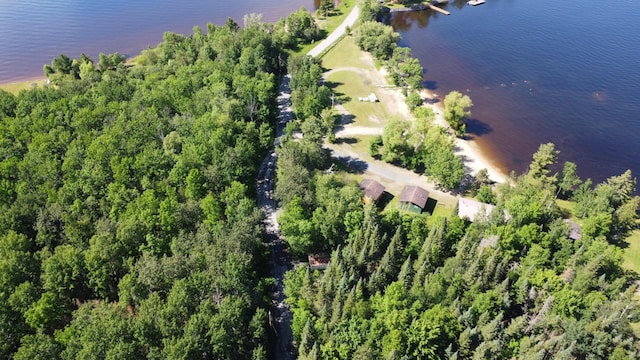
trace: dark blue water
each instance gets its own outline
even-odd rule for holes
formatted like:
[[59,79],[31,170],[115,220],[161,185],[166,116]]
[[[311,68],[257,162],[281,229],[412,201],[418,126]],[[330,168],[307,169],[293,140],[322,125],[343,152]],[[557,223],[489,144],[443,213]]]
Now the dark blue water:
[[100,52],[107,53],[119,52],[128,56],[136,55],[149,46],[157,46],[166,30],[182,34],[191,34],[194,26],[199,24],[205,31],[207,22],[222,25],[230,17],[242,26],[244,14],[261,13],[265,21],[274,22],[303,6],[314,10],[314,0],[280,0],[276,1],[256,0],[225,1],[219,0],[28,0],[0,0],[0,84],[43,76],[42,68],[61,53],[76,58],[84,52],[95,60]]
[[468,6],[461,1],[452,1],[446,8],[453,13],[449,16],[427,12],[398,14],[393,17],[392,24],[402,34],[404,46],[410,46],[426,70],[425,78],[427,86],[442,97],[452,90],[459,90],[469,95],[474,103],[469,130],[481,148],[504,170],[525,171],[533,153],[541,143],[553,142],[561,152],[560,161],[570,160],[577,163],[580,176],[600,181],[631,168],[635,176],[640,176],[640,35],[640,0],[615,0],[604,2],[529,0],[487,0],[487,4],[474,7]]

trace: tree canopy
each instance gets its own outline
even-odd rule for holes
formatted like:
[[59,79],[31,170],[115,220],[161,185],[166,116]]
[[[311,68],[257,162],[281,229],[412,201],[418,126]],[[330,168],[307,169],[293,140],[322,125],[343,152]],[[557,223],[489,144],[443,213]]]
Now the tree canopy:
[[255,173],[272,139],[276,109],[276,91],[289,43],[283,24],[267,25],[252,17],[243,30],[231,20],[223,26],[208,25],[206,35],[197,26],[191,36],[167,33],[159,47],[144,51],[133,66],[124,65],[124,56],[101,54],[98,63],[83,55],[78,60],[62,55],[44,68],[53,85],[21,91],[16,97],[0,90],[0,334],[0,357],[66,359],[215,358],[219,359],[266,358],[269,338],[266,292],[262,215],[255,204]]

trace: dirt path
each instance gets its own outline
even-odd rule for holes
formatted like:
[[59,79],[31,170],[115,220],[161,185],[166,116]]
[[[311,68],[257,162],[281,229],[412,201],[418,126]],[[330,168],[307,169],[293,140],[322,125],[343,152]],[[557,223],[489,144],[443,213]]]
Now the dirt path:
[[390,193],[399,194],[405,185],[416,185],[425,188],[430,194],[429,196],[437,200],[446,204],[453,204],[458,200],[455,196],[447,192],[443,191],[434,183],[430,181],[424,176],[403,168],[395,166],[379,160],[369,159],[363,159],[358,153],[354,151],[347,144],[325,144],[325,147],[331,150],[333,158],[349,165],[357,170],[365,173],[368,178],[372,178],[381,183]]
[[257,204],[263,211],[265,215],[264,223],[266,231],[266,244],[270,250],[270,274],[275,280],[274,290],[271,295],[272,301],[272,308],[269,313],[270,324],[274,332],[276,340],[274,358],[284,360],[294,359],[294,351],[292,343],[291,322],[292,314],[285,302],[283,279],[285,274],[290,268],[291,260],[286,250],[286,245],[280,234],[277,219],[279,211],[274,195],[276,157],[275,148],[279,143],[287,122],[293,119],[293,114],[290,101],[289,74],[283,78],[280,86],[278,100],[278,119],[274,144],[270,151],[261,164],[257,179]]
[[359,9],[357,5],[355,5],[349,14],[345,19],[328,37],[323,40],[315,47],[306,54],[312,57],[316,57],[322,53],[336,42],[341,36],[345,34],[347,25],[352,28],[359,17]]

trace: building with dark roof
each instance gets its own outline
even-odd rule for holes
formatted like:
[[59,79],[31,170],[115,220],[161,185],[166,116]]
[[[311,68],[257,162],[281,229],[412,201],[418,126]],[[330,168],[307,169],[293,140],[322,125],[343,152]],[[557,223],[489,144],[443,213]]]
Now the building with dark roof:
[[378,182],[374,180],[370,179],[363,179],[359,184],[359,188],[365,192],[364,197],[365,197],[365,201],[370,200],[377,202],[385,191],[385,187]]
[[403,189],[399,197],[399,209],[416,213],[421,213],[425,206],[429,195],[428,191],[420,187],[411,185],[406,185]]
[[573,221],[568,219],[564,219],[563,222],[567,224],[569,228],[569,232],[568,237],[573,240],[580,240],[582,235],[581,232],[581,226],[577,223]]
[[329,254],[323,254],[325,253],[321,254],[314,254],[308,255],[308,263],[309,261],[310,270],[323,270],[327,268],[330,262],[330,258],[331,258]]

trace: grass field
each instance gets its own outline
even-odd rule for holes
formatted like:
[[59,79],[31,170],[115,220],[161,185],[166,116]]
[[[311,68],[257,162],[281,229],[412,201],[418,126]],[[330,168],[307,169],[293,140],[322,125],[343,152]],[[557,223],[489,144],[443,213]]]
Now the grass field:
[[628,245],[628,247],[624,249],[623,258],[623,266],[624,268],[635,272],[640,275],[640,230],[634,230],[629,237],[625,240]]
[[[316,22],[318,25],[325,33],[327,35],[334,31],[344,20],[352,9],[356,0],[350,0],[346,1],[343,1],[337,6],[332,15],[326,17],[316,14]],[[315,43],[301,45],[291,54],[306,54],[318,44],[316,41]]]
[[36,86],[44,86],[48,80],[45,79],[39,79],[35,80],[31,80],[20,82],[5,84],[0,84],[0,88],[11,93],[16,94],[22,90],[29,89]]
[[[355,124],[359,126],[378,126],[394,115],[397,109],[389,109],[388,103],[379,89],[379,85],[384,85],[384,79],[380,78],[376,68],[362,56],[361,52],[354,42],[353,36],[346,36],[336,46],[323,57],[323,66],[328,70],[337,70],[330,74],[326,80],[341,103],[348,112],[354,116]],[[380,99],[379,103],[359,102],[358,97],[368,96],[370,93],[375,93]]]
[[556,202],[562,213],[563,217],[569,219],[573,221],[578,222],[578,220],[574,213],[575,206],[575,202],[564,200],[557,199]]

